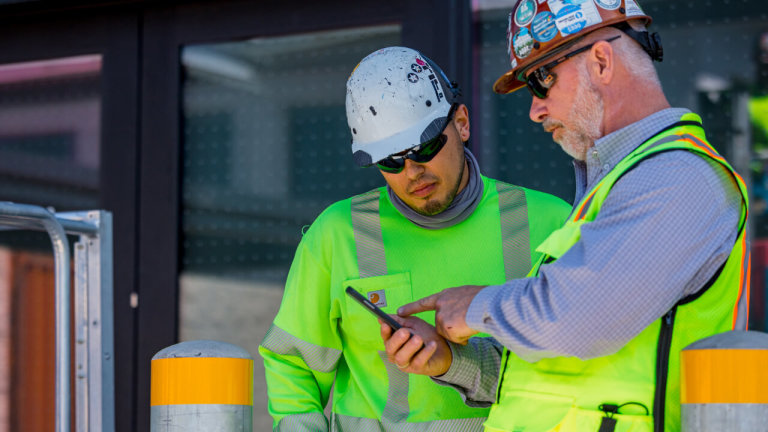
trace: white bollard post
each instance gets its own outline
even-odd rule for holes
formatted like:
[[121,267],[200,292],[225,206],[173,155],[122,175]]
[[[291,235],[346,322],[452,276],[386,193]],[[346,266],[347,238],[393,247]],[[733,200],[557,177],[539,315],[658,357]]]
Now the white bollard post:
[[153,357],[151,367],[151,432],[173,432],[177,431],[194,432],[252,432],[253,422],[253,358],[247,351],[235,345],[217,341],[200,340],[184,342],[163,349]]
[[768,334],[754,331],[729,331],[700,340],[683,349],[681,356],[681,384],[682,432],[748,432],[766,430],[768,424]]

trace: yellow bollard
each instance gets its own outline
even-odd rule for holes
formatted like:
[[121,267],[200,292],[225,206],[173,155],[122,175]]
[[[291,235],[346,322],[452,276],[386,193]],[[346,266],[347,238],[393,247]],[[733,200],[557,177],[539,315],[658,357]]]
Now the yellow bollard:
[[768,334],[752,331],[729,331],[700,340],[686,347],[681,354],[681,383],[682,431],[687,432],[741,432],[766,430],[768,418]]
[[184,342],[163,349],[153,357],[151,365],[151,432],[169,432],[173,431],[198,432],[218,431],[223,432],[251,432],[253,425],[252,415],[253,399],[253,358],[248,352],[238,346],[222,342],[201,340]]

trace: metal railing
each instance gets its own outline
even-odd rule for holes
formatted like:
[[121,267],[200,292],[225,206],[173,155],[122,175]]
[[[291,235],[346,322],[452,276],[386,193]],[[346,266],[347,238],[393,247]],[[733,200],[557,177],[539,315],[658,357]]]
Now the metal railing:
[[70,248],[67,234],[80,237],[74,246],[75,266],[74,306],[76,391],[75,396],[76,432],[114,432],[114,386],[112,246],[112,214],[103,210],[59,213],[37,206],[0,201],[0,230],[27,230],[46,231],[52,242],[55,266],[55,298],[56,348],[55,398],[56,432],[70,432],[70,317]]

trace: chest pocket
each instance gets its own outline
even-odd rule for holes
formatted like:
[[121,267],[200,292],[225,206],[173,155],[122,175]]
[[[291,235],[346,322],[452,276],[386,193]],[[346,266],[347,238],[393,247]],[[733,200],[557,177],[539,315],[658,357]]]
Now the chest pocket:
[[[376,304],[387,314],[396,314],[397,309],[404,304],[413,301],[410,272],[347,280],[341,288],[342,292],[348,285]],[[351,343],[373,346],[380,350],[383,349],[383,342],[380,336],[380,326],[375,315],[351,297],[345,294],[345,312],[342,317],[341,327],[345,338]]]

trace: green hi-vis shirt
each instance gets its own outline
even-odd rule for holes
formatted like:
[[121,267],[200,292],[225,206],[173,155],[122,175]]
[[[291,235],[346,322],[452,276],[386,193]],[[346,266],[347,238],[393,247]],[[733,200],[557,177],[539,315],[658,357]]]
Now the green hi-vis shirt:
[[[376,302],[387,313],[394,314],[399,306],[453,286],[472,284],[499,284],[510,278],[524,277],[537,258],[536,246],[562,224],[570,211],[570,206],[556,197],[483,177],[484,192],[480,203],[469,218],[451,227],[435,230],[420,228],[401,215],[392,205],[383,187],[332,205],[321,214],[305,234],[297,250],[287,281],[281,308],[258,350],[264,359],[270,412],[274,419],[274,429],[281,431],[458,431],[481,430],[488,409],[467,407],[454,389],[436,385],[429,377],[404,373],[387,360],[376,318],[344,293],[348,285]],[[332,417],[329,424],[323,413],[333,386]],[[434,313],[420,316],[430,323],[434,323]]]

